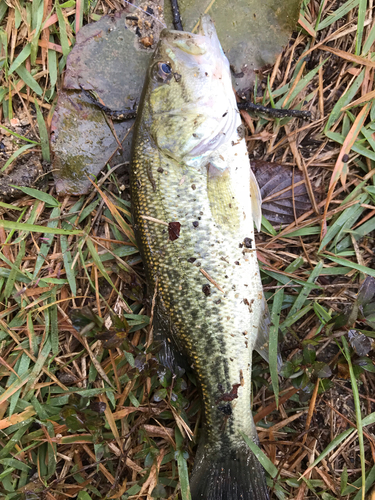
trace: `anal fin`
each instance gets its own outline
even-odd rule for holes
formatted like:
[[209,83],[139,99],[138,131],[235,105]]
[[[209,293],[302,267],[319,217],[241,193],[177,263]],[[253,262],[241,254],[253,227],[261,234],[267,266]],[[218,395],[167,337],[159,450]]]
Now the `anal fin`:
[[162,305],[159,300],[155,307],[153,328],[154,334],[154,340],[159,348],[158,356],[160,364],[161,364],[178,376],[183,376],[181,375],[190,368],[178,345],[174,331],[174,327],[168,315],[164,313]]

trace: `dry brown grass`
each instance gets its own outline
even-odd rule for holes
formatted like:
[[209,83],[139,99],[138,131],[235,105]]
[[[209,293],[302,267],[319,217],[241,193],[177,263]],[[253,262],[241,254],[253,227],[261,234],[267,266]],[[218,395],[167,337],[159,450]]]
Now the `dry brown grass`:
[[[162,373],[151,350],[152,304],[143,298],[144,272],[127,221],[129,193],[127,168],[109,172],[98,186],[106,196],[100,198],[97,185],[87,197],[55,198],[52,179],[48,178],[47,197],[25,194],[10,204],[1,203],[0,240],[0,460],[1,494],[7,499],[120,498],[150,498],[156,485],[173,499],[186,490],[186,464],[191,465],[201,416],[197,391],[193,382]],[[371,1],[365,14],[362,50],[355,50],[360,16],[357,5],[321,30],[318,25],[336,14],[343,1],[309,2],[299,20],[303,31],[296,32],[274,66],[258,74],[256,102],[268,104],[270,96],[287,108],[300,106],[311,111],[313,118],[309,123],[292,118],[274,120],[241,112],[248,129],[248,146],[252,157],[291,166],[303,173],[312,209],[288,225],[277,229],[266,223],[258,237],[258,254],[264,270],[264,285],[273,313],[281,312],[280,327],[284,335],[280,348],[285,361],[292,361],[309,343],[323,364],[332,370],[328,378],[312,377],[307,397],[294,378],[281,379],[278,409],[267,367],[259,359],[254,371],[254,411],[263,450],[279,472],[272,482],[274,497],[301,500],[305,498],[360,498],[362,464],[369,475],[367,492],[375,479],[373,427],[358,428],[358,411],[372,423],[375,382],[372,350],[365,371],[358,368],[359,355],[351,351],[355,373],[339,348],[354,320],[334,330],[325,325],[330,317],[352,308],[365,273],[374,276],[375,170],[374,45],[375,20]],[[55,57],[61,63],[75,37],[69,22],[77,28],[88,20],[82,0],[62,9],[63,18],[51,13],[53,2],[41,1],[44,27],[37,36],[27,17],[27,3],[2,2],[1,57],[7,57],[8,69],[25,47],[32,47],[23,67],[33,76],[32,87],[25,85],[26,71],[9,74],[4,65],[1,75],[2,125],[3,163],[26,143],[31,147],[20,152],[26,166],[41,159],[40,137],[46,151],[35,109],[35,99],[42,110],[48,131],[57,94],[49,94],[52,85],[61,88],[62,74],[50,71]],[[97,318],[82,332],[72,326],[71,311],[86,306]],[[91,23],[101,15],[123,8],[117,0],[99,0],[89,14]],[[73,391],[93,403],[92,423],[82,401],[67,401]],[[128,324],[110,327],[108,321],[110,312],[126,317]],[[83,423],[79,431],[66,420],[68,413]],[[309,374],[312,364],[301,358],[302,372]],[[372,328],[359,321],[355,325],[374,336]],[[13,131],[37,143],[28,143],[12,135]],[[109,339],[116,341],[113,348],[105,348]],[[328,446],[332,447],[323,458],[321,453]],[[322,392],[323,381],[331,381]]]

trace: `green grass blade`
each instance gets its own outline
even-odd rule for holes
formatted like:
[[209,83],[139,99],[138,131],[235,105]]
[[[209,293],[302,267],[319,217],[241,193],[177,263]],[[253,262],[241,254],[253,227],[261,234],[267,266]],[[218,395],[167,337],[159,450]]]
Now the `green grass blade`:
[[274,478],[278,476],[278,470],[276,467],[264,453],[254,442],[254,441],[244,434],[245,433],[240,432],[244,440],[248,446],[257,458],[261,464],[271,477]]
[[81,490],[78,495],[77,500],[92,500],[92,497],[86,492],[82,490]]
[[181,496],[182,500],[191,500],[191,496],[189,482],[188,468],[187,466],[188,452],[184,451],[183,444],[183,438],[177,426],[175,430],[175,435],[177,450],[175,454],[175,458],[177,461],[179,477],[181,489]]
[[[119,246],[115,249],[112,251],[106,251],[98,253],[99,259],[100,257],[101,262],[104,262],[115,259],[119,265],[121,263],[121,259],[116,259],[116,258],[116,256],[121,258],[122,257],[136,254],[138,253],[138,249],[134,247],[124,245],[123,247]],[[93,259],[88,259],[86,264],[91,264],[93,261]]]
[[364,426],[371,425],[375,423],[375,412],[374,412],[363,418],[362,423],[363,428]]
[[361,130],[361,134],[364,136],[371,147],[374,152],[375,150],[375,141],[372,136],[373,132],[374,131],[371,131],[365,127],[364,126]]
[[[40,248],[35,264],[33,278],[36,278],[45,261],[45,260],[54,239],[53,235],[49,236],[45,233],[43,236],[43,238],[48,241],[43,242]],[[51,220],[48,222],[47,227],[53,230],[57,228],[58,222],[58,218],[60,214],[60,207],[55,207],[52,211],[50,216]]]
[[39,145],[39,142],[31,140],[11,130],[4,126],[5,125],[0,124],[0,129],[2,129],[9,133],[10,134],[20,139],[35,145]]
[[[375,481],[375,464],[371,469],[366,478],[365,487],[365,493],[367,493],[370,488],[374,485]],[[363,498],[362,493],[363,489],[362,492],[360,489],[356,495],[353,500],[360,500]],[[360,484],[361,477],[358,481],[359,486]],[[346,494],[348,493],[347,492],[349,488],[348,487],[345,493]],[[357,482],[353,483],[357,486]],[[372,500],[370,495],[369,500]]]
[[[57,58],[56,51],[51,49],[48,49],[48,66],[50,82],[51,94],[57,82],[58,73],[57,72]],[[49,39],[51,43],[54,43],[54,39],[53,35],[50,35],[50,39]]]
[[10,274],[12,270],[14,270],[17,277],[16,276],[17,281],[23,282],[24,283],[28,283],[30,282],[32,278],[30,274],[26,270],[24,274],[15,264],[14,264],[10,261],[0,252],[0,259],[6,263],[12,269],[5,269],[0,267],[0,271],[1,275],[5,277],[9,280]]
[[12,436],[8,441],[6,445],[0,450],[0,459],[7,458],[10,454],[13,449],[18,445],[18,443],[31,425],[33,423],[34,419],[29,419],[21,423],[20,427]]
[[59,338],[58,315],[58,311],[56,301],[56,293],[54,293],[51,298],[51,306],[49,307],[50,315],[50,330],[51,340],[52,352],[55,356],[59,351]]
[[[78,251],[80,256],[81,262],[87,278],[89,284],[93,290],[97,290],[95,286],[95,284],[91,279],[91,277],[87,269],[86,264],[85,257],[80,247],[78,247]],[[99,290],[98,293],[101,298],[106,305],[107,305],[108,309],[112,310],[111,309],[109,305],[101,294]],[[119,293],[114,287],[113,283],[111,283],[112,288],[114,288],[117,293]],[[84,253],[87,255],[87,252]]]
[[321,230],[321,226],[315,226],[311,227],[307,227],[299,229],[296,230],[284,235],[283,237],[285,238],[289,238],[303,236],[308,236],[318,234],[320,234]]
[[49,138],[47,129],[45,121],[42,113],[38,104],[35,99],[34,102],[37,114],[37,119],[39,131],[41,141],[42,155],[44,161],[50,162],[50,153]]
[[333,108],[331,112],[326,125],[324,129],[324,133],[326,133],[339,117],[342,111],[341,110],[351,102],[361,86],[365,75],[365,70],[362,70],[360,74],[356,78],[348,90],[341,97],[336,103]]
[[355,52],[356,55],[360,55],[361,51],[362,42],[364,27],[365,18],[366,14],[367,0],[359,0],[358,14],[357,29]]
[[331,316],[326,310],[326,309],[317,302],[314,302],[313,307],[315,313],[322,323],[325,324],[329,321],[331,320]]
[[84,199],[82,196],[70,209],[67,215],[70,214],[68,217],[62,220],[62,228],[68,230],[68,229],[72,229],[76,221],[78,213],[81,209],[84,203]]
[[95,200],[82,210],[82,214],[81,212],[78,222],[79,223],[80,223],[89,215],[93,212],[99,203],[100,201],[99,197],[98,199]]
[[[303,90],[319,71],[320,67],[322,67],[328,59],[324,59],[319,65],[304,76],[298,83],[289,98],[284,107],[284,108],[288,108],[288,107],[299,93]],[[280,107],[280,105],[283,100],[282,98],[278,103]]]
[[304,264],[304,260],[302,256],[298,256],[290,265],[289,263],[288,267],[284,270],[289,273],[293,273],[300,268]]
[[51,195],[42,191],[33,188],[22,186],[12,185],[12,187],[14,187],[18,189],[28,195],[43,202],[48,206],[55,207],[59,207],[60,203]]
[[13,292],[15,282],[17,278],[18,273],[20,272],[19,268],[23,258],[25,254],[25,241],[21,241],[20,248],[14,263],[12,266],[9,276],[7,280],[3,295],[7,300]]
[[29,56],[31,51],[31,45],[27,44],[16,58],[11,65],[8,71],[8,75],[12,74]]
[[4,17],[7,12],[8,8],[8,6],[5,1],[1,1],[3,2],[0,2],[0,22],[2,21]]
[[[31,373],[31,369],[30,369],[25,372],[18,377],[1,395],[0,398],[0,404],[7,400],[17,391],[24,385],[26,384],[29,379]],[[2,451],[1,449],[0,454],[0,458],[3,458]]]
[[12,221],[0,220],[0,226],[6,229],[35,232],[49,234],[75,235],[81,235],[84,233],[79,230],[67,230],[56,228],[52,228],[25,223],[16,222]]
[[177,453],[177,460],[178,470],[181,488],[181,494],[182,500],[191,500],[191,497],[189,483],[189,479],[187,463],[187,459],[186,455],[188,455],[187,452],[183,453],[180,449]]
[[[47,447],[47,469],[48,473],[47,474],[47,478],[51,478],[55,474],[57,461],[56,462],[57,444],[53,442],[48,442]],[[48,420],[45,424],[48,434],[51,438],[55,438],[55,433],[53,424]]]
[[[29,371],[30,359],[24,352],[21,357],[15,366],[15,370],[18,375],[18,377],[12,373],[9,378],[7,382],[7,387],[11,386],[14,383],[23,375]],[[9,403],[8,416],[10,416],[13,414],[21,393],[21,387],[10,397]]]
[[29,471],[31,467],[24,463],[19,460],[11,458],[4,458],[6,459],[1,459],[0,462],[2,465],[6,465],[22,471],[29,472]]
[[67,33],[66,27],[65,20],[61,7],[58,1],[56,1],[55,4],[56,11],[58,19],[59,27],[60,41],[64,57],[66,58],[70,51],[69,43]]
[[339,217],[329,227],[326,234],[323,239],[319,248],[318,252],[322,251],[331,241],[334,237],[337,244],[338,243],[338,239],[345,229],[352,227],[352,225],[365,209],[361,207],[361,204],[366,202],[367,196],[366,192],[358,198],[358,203],[349,207],[341,213]]
[[375,277],[375,270],[359,264],[355,263],[343,258],[335,257],[329,255],[321,254],[326,258],[343,266],[358,270],[359,271],[365,274],[367,274],[373,277]]
[[40,96],[43,94],[43,90],[37,82],[33,77],[27,70],[23,63],[15,70],[15,71],[24,83],[33,90],[36,94]]
[[[310,286],[304,286],[297,297],[295,302],[291,308],[285,321],[287,321],[303,307],[311,290]],[[307,283],[314,284],[315,280],[319,277],[324,264],[323,261],[319,261],[315,268],[312,271],[308,279],[307,278]]]
[[0,207],[7,208],[5,209],[11,210],[22,211],[23,209],[23,208],[15,206],[15,205],[10,204],[2,202],[0,202]]
[[[352,234],[356,240],[358,240],[369,234],[375,230],[375,217],[373,217],[355,230],[347,230],[347,233]],[[347,237],[338,244],[336,248],[337,252],[344,250],[346,248],[352,244],[351,238]]]
[[320,289],[322,288],[318,285],[305,281],[295,278],[291,278],[287,276],[280,272],[280,273],[275,270],[271,270],[261,267],[262,272],[281,282],[282,284],[292,286],[295,284],[298,284],[303,286],[307,286],[311,290],[316,289]]
[[344,495],[343,494],[346,488],[348,480],[348,473],[346,465],[345,465],[341,476],[340,487],[340,495]]
[[330,15],[328,16],[320,22],[316,29],[318,31],[323,29],[329,26],[337,21],[343,17],[347,14],[359,4],[359,0],[348,0]]
[[374,23],[367,38],[363,46],[362,52],[361,56],[366,56],[370,50],[372,46],[375,41],[375,25]]
[[10,165],[11,165],[14,160],[21,155],[27,150],[35,147],[34,144],[28,144],[22,146],[13,153],[9,158],[1,169],[1,172],[5,171],[8,167]]
[[317,31],[321,18],[323,9],[325,5],[325,3],[323,2],[321,2],[319,8],[319,10],[315,25],[314,27],[315,31]]
[[35,32],[31,42],[31,53],[30,57],[31,65],[35,65],[38,49],[38,44],[41,31],[42,21],[43,21],[44,3],[42,0],[33,0],[32,19],[32,25]]
[[[33,224],[37,218],[40,207],[41,202],[36,200],[31,210],[31,212],[29,212],[28,217],[25,221],[24,223],[26,223]],[[14,240],[14,244],[17,244],[24,239],[28,235],[28,231],[21,231],[18,237]],[[10,234],[8,236],[8,241],[10,241],[13,236],[13,234],[15,230],[11,230]],[[20,223],[23,219],[24,213],[22,213],[16,222]]]
[[35,382],[35,381],[39,376],[42,370],[45,365],[51,350],[51,343],[48,338],[45,342],[43,347],[32,369],[30,380],[27,384],[25,388],[25,393],[27,393],[30,388]]
[[114,284],[110,278],[97,252],[93,243],[89,237],[86,242],[87,246],[95,264],[100,271],[103,276],[112,287],[114,288]]
[[281,330],[284,331],[291,326],[300,319],[306,314],[313,308],[313,304],[309,304],[298,311],[283,322],[280,326]]
[[27,313],[27,324],[28,332],[29,336],[30,350],[34,356],[37,354],[38,350],[38,342],[35,333],[32,312]]
[[363,500],[365,500],[366,473],[365,460],[364,441],[361,408],[358,388],[357,381],[353,369],[349,347],[345,337],[342,337],[342,341],[344,348],[344,355],[348,364],[349,368],[350,378],[352,387],[356,418],[360,455],[361,466],[362,480],[362,495],[359,497]]
[[262,228],[264,228],[268,234],[271,234],[272,236],[276,236],[277,234],[276,230],[274,228],[270,222],[262,215]]
[[[369,148],[364,146],[357,140],[352,147],[351,150],[374,161],[375,161],[375,152],[370,150]],[[344,143],[345,137],[342,135],[338,133],[328,131],[325,135],[330,139],[339,143],[339,144],[343,144]]]
[[309,468],[310,469],[314,468],[314,467],[319,463],[340,444],[353,432],[354,432],[354,428],[349,428],[334,438],[318,457],[314,461]]
[[70,252],[68,249],[68,240],[66,236],[62,235],[60,236],[61,250],[63,255],[64,267],[65,267],[66,275],[73,297],[77,295],[76,281],[75,277],[75,273],[72,267],[72,257]]

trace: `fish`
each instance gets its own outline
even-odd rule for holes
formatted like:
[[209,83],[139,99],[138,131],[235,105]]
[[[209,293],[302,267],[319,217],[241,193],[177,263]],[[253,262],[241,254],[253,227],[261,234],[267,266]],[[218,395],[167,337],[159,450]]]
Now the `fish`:
[[130,182],[134,231],[143,261],[150,295],[154,299],[153,329],[155,338],[161,339],[160,361],[173,369],[185,363],[193,370],[201,393],[204,415],[204,425],[190,480],[191,500],[264,500],[269,498],[263,467],[244,441],[243,434],[257,443],[257,434],[251,411],[251,383],[252,353],[254,348],[268,361],[268,336],[270,319],[260,277],[254,238],[254,222],[259,230],[261,221],[261,197],[256,180],[251,170],[244,131],[233,90],[229,63],[220,44],[212,19],[206,15],[201,18],[197,34],[164,29],[149,66],[135,124]]

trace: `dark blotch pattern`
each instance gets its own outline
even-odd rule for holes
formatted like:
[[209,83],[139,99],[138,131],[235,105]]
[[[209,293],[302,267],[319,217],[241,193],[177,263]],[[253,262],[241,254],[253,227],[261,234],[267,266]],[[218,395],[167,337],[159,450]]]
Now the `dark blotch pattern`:
[[180,231],[181,225],[179,222],[169,222],[168,227],[169,238],[171,241],[175,241],[180,235]]
[[244,240],[244,244],[246,248],[250,248],[251,250],[252,246],[252,240],[253,242],[252,238],[246,237]]

